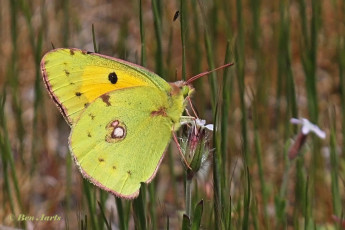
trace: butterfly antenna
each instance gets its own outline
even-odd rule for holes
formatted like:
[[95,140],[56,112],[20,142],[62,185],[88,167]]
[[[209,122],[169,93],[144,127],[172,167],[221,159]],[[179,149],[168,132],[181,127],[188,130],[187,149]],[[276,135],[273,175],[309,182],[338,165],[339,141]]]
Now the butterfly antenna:
[[185,82],[185,85],[187,85],[199,78],[209,74],[220,69],[221,69],[234,65],[234,63],[228,63],[212,70],[204,72],[201,73],[192,77]]
[[175,142],[177,146],[182,159],[183,159],[183,160],[185,164],[188,168],[188,169],[192,170],[191,169],[188,163],[185,158],[179,143],[178,142],[176,135],[174,131],[172,131],[173,135],[174,142]]

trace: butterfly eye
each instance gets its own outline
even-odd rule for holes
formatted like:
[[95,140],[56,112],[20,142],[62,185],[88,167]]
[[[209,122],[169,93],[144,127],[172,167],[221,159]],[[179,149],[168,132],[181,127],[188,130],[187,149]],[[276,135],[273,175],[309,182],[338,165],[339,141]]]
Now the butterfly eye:
[[118,80],[118,78],[115,72],[111,72],[110,74],[109,72],[108,79],[112,84],[116,84]]
[[192,91],[192,88],[188,85],[184,85],[185,86],[182,86],[181,90],[183,95],[185,96],[183,97],[186,97],[190,95]]

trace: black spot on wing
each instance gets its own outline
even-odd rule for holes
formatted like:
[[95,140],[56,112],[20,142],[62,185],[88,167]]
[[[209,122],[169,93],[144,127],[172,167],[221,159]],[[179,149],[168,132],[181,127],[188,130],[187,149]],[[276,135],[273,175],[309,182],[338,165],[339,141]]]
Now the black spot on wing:
[[109,72],[108,79],[112,84],[116,84],[118,80],[118,77],[116,73],[115,72],[111,72],[110,74]]
[[83,94],[79,92],[76,92],[75,95],[79,97]]

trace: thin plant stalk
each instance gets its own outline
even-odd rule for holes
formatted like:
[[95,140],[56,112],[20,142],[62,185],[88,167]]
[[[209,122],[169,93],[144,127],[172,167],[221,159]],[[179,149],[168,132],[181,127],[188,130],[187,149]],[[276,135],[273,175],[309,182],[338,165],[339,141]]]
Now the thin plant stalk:
[[186,177],[186,183],[185,196],[186,202],[185,200],[186,206],[186,214],[190,219],[191,217],[191,204],[192,202],[191,193],[192,187],[191,189],[192,180],[190,177],[189,179],[187,175]]
[[249,144],[248,145],[247,124],[247,115],[245,101],[245,87],[244,83],[245,79],[245,71],[244,73],[245,59],[244,54],[245,50],[244,41],[245,39],[244,34],[242,1],[240,0],[236,0],[237,21],[238,31],[238,36],[236,44],[235,55],[237,75],[238,86],[239,88],[239,93],[241,108],[242,117],[241,121],[242,137],[242,148],[245,164],[249,166],[249,158],[248,154],[249,150],[248,148]]
[[333,109],[331,114],[330,115],[331,119],[329,120],[333,121],[331,125],[330,144],[330,151],[331,171],[331,187],[332,193],[333,213],[338,217],[342,216],[341,198],[339,188],[338,180],[339,176],[338,171],[339,173],[339,168],[338,164],[339,160],[337,155],[336,146],[337,146],[336,141],[336,136],[335,132],[336,126],[336,120],[335,109]]
[[[207,25],[206,14],[204,6],[201,0],[198,0],[198,4],[201,11],[201,15],[204,23],[204,39],[207,59],[210,70],[215,69],[214,58],[214,50],[212,45],[211,36]],[[209,81],[211,93],[211,102],[213,110],[214,113],[216,104],[217,81],[216,76],[216,72],[213,72],[210,74]]]
[[186,31],[187,27],[186,26],[187,19],[186,15],[187,17],[186,9],[187,11],[186,2],[188,1],[180,0],[180,17],[181,35],[182,54],[182,80],[186,80],[186,44],[185,46],[186,40]]
[[163,56],[162,39],[161,16],[159,10],[159,5],[158,7],[159,1],[157,0],[152,0],[152,5],[154,20],[154,24],[156,40],[157,44],[156,55],[156,73],[162,77],[164,77],[163,64]]

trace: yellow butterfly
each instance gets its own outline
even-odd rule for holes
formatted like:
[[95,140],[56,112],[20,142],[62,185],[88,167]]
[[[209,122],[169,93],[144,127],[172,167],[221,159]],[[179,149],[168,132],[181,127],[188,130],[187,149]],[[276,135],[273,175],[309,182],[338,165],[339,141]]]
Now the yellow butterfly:
[[71,128],[69,140],[70,151],[83,176],[99,187],[120,197],[127,198],[134,198],[139,194],[140,182],[148,183],[153,179],[164,156],[165,150],[171,138],[172,132],[180,127],[180,119],[185,108],[185,99],[192,91],[192,87],[181,81],[169,84],[157,75],[140,66],[121,60],[99,54],[76,49],[56,49],[49,52],[42,58],[41,67],[44,81],[51,97],[56,104]]
[[[157,75],[142,67],[129,62],[99,54],[76,49],[56,49],[47,53],[42,59],[41,68],[44,81],[51,97],[56,104],[71,128],[69,143],[70,151],[83,176],[99,187],[120,197],[129,199],[134,198],[138,195],[141,182],[149,183],[154,177],[161,162],[172,135],[180,126],[181,122],[187,118],[182,116],[186,104],[185,99],[190,96],[193,90],[189,83],[198,78],[211,72],[205,72],[194,77],[185,82],[168,83]],[[227,64],[214,70],[226,67],[233,64]]]

